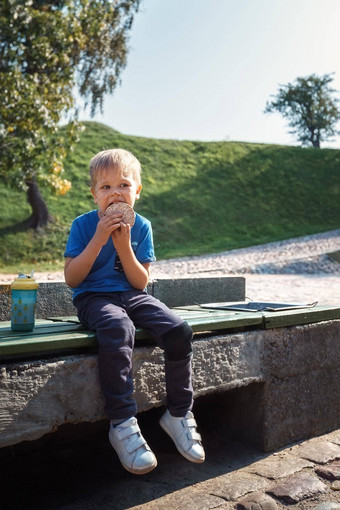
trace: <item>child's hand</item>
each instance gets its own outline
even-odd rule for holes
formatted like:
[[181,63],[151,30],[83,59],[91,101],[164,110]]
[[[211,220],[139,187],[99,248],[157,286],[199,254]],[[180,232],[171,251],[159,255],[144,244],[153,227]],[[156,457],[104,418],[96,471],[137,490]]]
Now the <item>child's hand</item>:
[[111,235],[114,245],[118,253],[122,249],[124,249],[130,247],[130,235],[131,229],[130,224],[128,224],[120,223],[120,228],[113,231]]
[[100,219],[97,226],[95,234],[97,241],[101,243],[102,246],[105,245],[110,235],[116,230],[120,228],[122,219],[122,213],[117,213],[110,215],[103,215]]

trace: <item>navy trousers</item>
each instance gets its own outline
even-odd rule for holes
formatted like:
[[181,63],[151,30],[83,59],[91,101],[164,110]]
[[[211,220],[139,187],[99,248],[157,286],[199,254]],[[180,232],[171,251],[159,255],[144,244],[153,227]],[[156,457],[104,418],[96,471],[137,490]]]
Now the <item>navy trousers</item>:
[[[165,352],[165,377],[168,409],[173,416],[180,417],[184,416],[188,410],[192,410],[193,400],[193,391],[191,379],[191,346],[189,353],[181,354],[182,339],[178,338],[177,331],[181,335],[184,322],[163,303],[143,291],[131,290],[132,291],[103,293],[88,292],[81,294],[75,298],[74,303],[78,311],[79,320],[88,328],[95,331],[99,347],[98,363],[100,384],[106,403],[105,409],[107,417],[114,420],[124,420],[134,416],[137,412],[136,402],[133,398],[132,358],[135,339],[135,327],[144,328]],[[189,327],[185,322],[186,332],[192,333]],[[188,333],[182,341],[188,343]],[[179,346],[179,355],[175,353],[177,346]],[[167,355],[168,349],[171,354]]]

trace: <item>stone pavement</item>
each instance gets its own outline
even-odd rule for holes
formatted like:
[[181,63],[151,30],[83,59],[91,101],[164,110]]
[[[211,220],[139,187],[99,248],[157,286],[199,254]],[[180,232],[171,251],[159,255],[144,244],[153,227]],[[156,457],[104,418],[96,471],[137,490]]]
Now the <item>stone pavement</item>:
[[144,504],[131,507],[135,510],[176,510],[180,508],[187,510],[206,510],[214,509],[227,510],[231,509],[244,510],[253,510],[257,509],[270,510],[289,508],[324,510],[340,509],[340,430],[303,442],[258,459],[249,459],[249,464],[239,469],[225,473],[210,480],[198,483]]
[[128,473],[121,466],[107,439],[107,422],[100,422],[92,425],[64,426],[55,434],[48,435],[32,443],[24,443],[0,450],[1,481],[0,506],[3,510],[206,510],[214,509],[225,510],[278,510],[282,509],[303,510],[340,510],[340,430],[294,444],[270,454],[265,454],[252,446],[240,441],[224,428],[223,412],[230,412],[227,396],[212,395],[196,399],[195,412],[206,450],[206,461],[202,464],[193,464],[179,455],[172,442],[159,427],[158,422],[163,410],[158,408],[139,415],[139,422],[143,433],[158,458],[158,467],[148,475],[139,476]]

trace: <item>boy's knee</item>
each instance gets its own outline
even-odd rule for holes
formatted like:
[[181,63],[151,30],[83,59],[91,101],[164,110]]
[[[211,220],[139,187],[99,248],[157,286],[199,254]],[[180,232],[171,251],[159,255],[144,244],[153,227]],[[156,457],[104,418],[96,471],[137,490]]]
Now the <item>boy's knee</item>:
[[165,353],[165,358],[170,361],[178,361],[186,358],[192,356],[192,341],[193,333],[191,328],[185,321],[181,324],[173,328],[161,336]]

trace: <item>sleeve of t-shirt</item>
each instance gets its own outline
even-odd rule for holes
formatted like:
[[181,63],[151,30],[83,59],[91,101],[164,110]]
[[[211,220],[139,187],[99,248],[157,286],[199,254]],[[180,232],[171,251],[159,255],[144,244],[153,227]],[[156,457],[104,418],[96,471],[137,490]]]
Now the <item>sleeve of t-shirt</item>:
[[[156,260],[154,249],[153,241],[153,237],[151,223],[149,222],[143,225],[140,237],[138,244],[133,242],[132,241],[132,246],[135,252],[136,258],[141,263],[145,263],[152,262]],[[137,244],[137,247],[135,248],[134,244]]]
[[69,236],[64,254],[64,257],[70,257],[74,258],[80,254],[85,248],[87,243],[85,241],[81,232],[78,221],[74,220],[72,224]]

